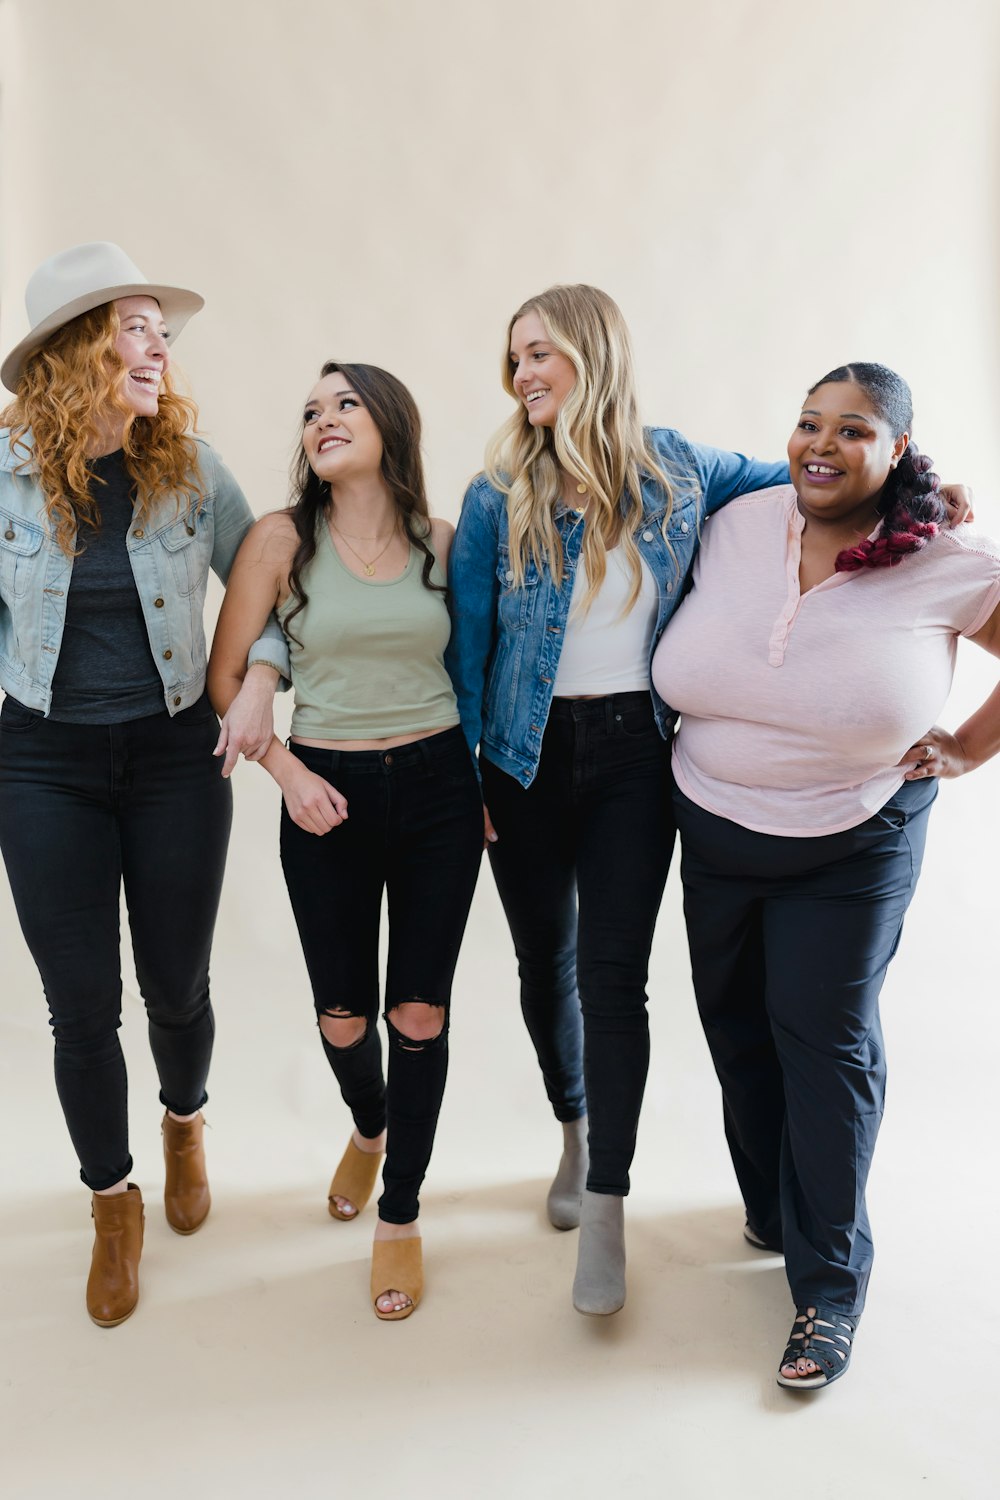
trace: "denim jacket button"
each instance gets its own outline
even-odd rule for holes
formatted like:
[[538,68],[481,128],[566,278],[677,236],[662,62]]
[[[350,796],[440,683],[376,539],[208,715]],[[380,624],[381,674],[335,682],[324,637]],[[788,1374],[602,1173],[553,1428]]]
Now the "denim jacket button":
[[5,539],[9,541],[15,539],[15,534],[14,530],[9,527],[4,532]]
[[163,652],[163,656],[166,661],[172,659],[172,650],[168,649]]
[[155,607],[160,608],[164,608],[164,601],[162,597],[157,597],[154,601]]
[[653,531],[647,530],[642,533],[642,539],[647,542],[654,540],[653,539]]
[[512,582],[514,578],[514,574],[513,570],[506,570],[505,577],[507,582]]
[[179,706],[182,700],[180,696],[174,696],[173,703],[175,707]]
[[138,529],[133,532],[134,539],[144,539],[144,532],[142,529]]
[[683,533],[687,533],[689,530],[689,522],[682,520],[680,528]]

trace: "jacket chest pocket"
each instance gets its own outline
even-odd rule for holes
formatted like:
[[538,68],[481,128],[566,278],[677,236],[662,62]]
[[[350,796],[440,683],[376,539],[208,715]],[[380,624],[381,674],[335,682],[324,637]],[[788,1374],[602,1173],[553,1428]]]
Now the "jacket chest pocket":
[[27,591],[32,577],[37,571],[43,536],[40,530],[27,526],[21,519],[0,512],[0,586],[6,598],[22,598]]
[[692,503],[678,508],[670,515],[664,535],[662,516],[647,521],[636,536],[637,543],[644,558],[657,578],[661,590],[669,595],[680,595],[688,577],[691,563],[699,540],[697,506]]
[[534,611],[538,596],[539,572],[532,561],[527,562],[523,583],[517,587],[508,547],[502,543],[499,549],[496,569],[499,586],[498,607],[498,620],[501,626],[508,629],[523,629],[529,622]]
[[192,511],[156,534],[155,540],[164,549],[172,578],[180,594],[187,596],[197,591],[206,581],[210,560],[210,545],[206,523]]
[[694,503],[690,502],[674,510],[669,519],[666,530],[668,539],[673,547],[687,550],[693,547],[698,539],[698,523],[697,508]]

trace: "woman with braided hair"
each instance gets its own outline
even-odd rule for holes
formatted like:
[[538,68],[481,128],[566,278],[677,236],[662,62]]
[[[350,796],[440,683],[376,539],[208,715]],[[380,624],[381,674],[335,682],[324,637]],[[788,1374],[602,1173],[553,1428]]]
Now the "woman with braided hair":
[[949,530],[932,463],[910,440],[912,405],[907,383],[882,365],[860,363],[837,368],[811,388],[787,448],[792,484],[737,498],[706,522],[691,593],[665,631],[652,663],[655,688],[683,717],[673,752],[686,913],[697,1002],[723,1093],[726,1134],[746,1208],[746,1237],[755,1247],[782,1252],[797,1314],[776,1378],[790,1389],[820,1388],[846,1372],[873,1260],[864,1189],[883,1109],[885,1075],[878,998],[920,870],[928,817],[940,777],[964,775],[1000,750],[1000,688],[953,734],[932,725],[948,697],[959,635],[1000,656],[1000,548],[965,526]]

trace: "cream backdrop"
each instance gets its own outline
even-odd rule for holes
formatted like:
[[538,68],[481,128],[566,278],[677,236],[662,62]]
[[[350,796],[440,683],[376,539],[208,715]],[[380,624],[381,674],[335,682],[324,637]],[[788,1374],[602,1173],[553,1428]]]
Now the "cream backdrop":
[[[904,371],[916,392],[916,436],[946,475],[975,485],[982,526],[997,535],[997,73],[1000,15],[991,0],[849,0],[821,9],[790,0],[497,3],[268,0],[0,0],[2,348],[24,333],[23,282],[40,258],[88,238],[118,240],[150,276],[202,289],[208,303],[175,350],[201,404],[202,422],[260,513],[282,503],[301,400],[325,357],[381,362],[408,382],[422,408],[433,505],[451,518],[507,403],[497,380],[506,316],[528,294],[556,280],[597,282],[619,299],[635,335],[645,416],[697,439],[768,456],[780,454],[806,384],[845,358],[877,358]],[[347,1125],[321,1058],[276,856],[276,794],[262,771],[240,767],[233,846],[213,970],[219,1038],[210,1109],[218,1207],[195,1242],[172,1240],[156,1214],[158,1118],[139,1005],[126,959],[126,1023],[137,1175],[148,1200],[142,1306],[123,1330],[98,1334],[83,1317],[88,1213],[53,1095],[42,997],[3,886],[2,1120],[5,1322],[14,1352],[4,1391],[19,1495],[126,1494],[137,1471],[149,1496],[196,1482],[208,1493],[316,1492],[367,1478],[372,1493],[565,1495],[772,1492],[786,1462],[815,1494],[985,1496],[986,1414],[996,1213],[986,1165],[995,1151],[997,768],[945,788],[933,824],[926,871],[883,1002],[891,1059],[890,1105],[871,1188],[881,1256],[852,1377],[822,1402],[793,1404],[770,1384],[789,1314],[780,1272],[745,1255],[714,1083],[693,1014],[675,876],[667,892],[651,973],[654,1058],[629,1208],[630,1302],[612,1327],[575,1320],[567,1302],[575,1239],[545,1230],[538,1209],[558,1148],[520,1022],[509,942],[488,872],[483,874],[456,987],[452,1073],[425,1210],[431,1292],[416,1318],[394,1331],[377,1326],[364,1305],[366,1226],[330,1226],[321,1199]],[[953,727],[996,680],[993,662],[966,646],[946,723]]]

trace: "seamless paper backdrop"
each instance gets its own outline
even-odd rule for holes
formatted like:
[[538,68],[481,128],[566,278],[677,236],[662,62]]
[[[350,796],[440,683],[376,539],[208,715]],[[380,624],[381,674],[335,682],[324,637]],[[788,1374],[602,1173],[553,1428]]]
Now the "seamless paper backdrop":
[[[526,296],[555,281],[593,281],[617,297],[635,334],[644,418],[713,444],[780,455],[806,386],[846,358],[877,359],[897,367],[914,387],[917,438],[945,476],[975,485],[982,528],[1000,535],[996,485],[999,11],[993,0],[850,0],[817,9],[793,0],[553,0],[527,7],[496,0],[0,0],[0,344],[7,350],[25,331],[23,283],[39,260],[80,240],[118,240],[149,276],[200,289],[207,301],[175,348],[210,435],[260,513],[283,503],[303,398],[326,357],[379,362],[408,382],[422,410],[432,505],[453,519],[488,436],[508,412],[498,376],[507,317]],[[456,989],[453,1067],[434,1166],[434,1214],[453,1214],[435,1252],[447,1265],[395,1368],[411,1402],[393,1413],[399,1452],[385,1448],[384,1355],[369,1348],[362,1299],[335,1331],[328,1257],[363,1255],[324,1239],[313,1271],[306,1204],[326,1182],[345,1124],[316,1044],[302,966],[278,866],[276,790],[256,767],[237,770],[237,818],[213,968],[220,1032],[212,1095],[223,1193],[215,1240],[196,1246],[208,1324],[196,1324],[178,1250],[147,1227],[150,1300],[109,1345],[76,1323],[84,1206],[54,1097],[41,991],[1,879],[3,1167],[9,1274],[52,1267],[13,1312],[21,1495],[51,1494],[60,1457],[41,1423],[55,1404],[76,1457],[107,1445],[109,1399],[132,1452],[149,1427],[141,1395],[149,1369],[174,1378],[158,1396],[212,1493],[228,1493],[232,1476],[325,1494],[330,1469],[309,1448],[329,1435],[332,1350],[356,1338],[358,1391],[377,1401],[381,1477],[411,1484],[408,1456],[454,1401],[463,1433],[439,1458],[440,1494],[530,1495],[654,1494],[640,1444],[658,1431],[678,1473],[713,1467],[748,1497],[773,1492],[780,1441],[756,1399],[785,1326],[781,1291],[748,1328],[733,1315],[725,1388],[712,1338],[722,1313],[691,1271],[705,1254],[736,1256],[739,1222],[713,1079],[692,1009],[676,875],[671,876],[652,959],[653,1064],[630,1203],[630,1318],[600,1344],[566,1320],[573,1247],[527,1220],[557,1148],[517,1010],[510,944],[488,872],[480,884]],[[873,1181],[886,1255],[841,1427],[800,1406],[795,1449],[817,1495],[840,1493],[846,1470],[815,1461],[838,1432],[846,1465],[863,1451],[895,1466],[868,1491],[849,1467],[852,1494],[979,1495],[983,1427],[973,1402],[954,1409],[950,1452],[925,1459],[946,1374],[926,1379],[925,1344],[985,1390],[987,1334],[974,1356],[951,1328],[965,1293],[987,1279],[997,1211],[980,1186],[996,1134],[989,1107],[997,1042],[995,952],[998,769],[945,788],[933,821],[926,870],[883,1001],[891,1051],[890,1110]],[[156,1201],[155,1099],[132,975],[127,975],[126,1032],[140,1179]],[[996,663],[966,646],[945,723],[953,728],[996,680]],[[600,1444],[605,1390],[617,1401],[619,1447]],[[40,1172],[51,1207],[34,1239],[24,1212],[38,1201]],[[448,1351],[426,1394],[424,1338]],[[271,1447],[276,1402],[299,1447]],[[337,1478],[350,1483],[362,1459],[338,1444]],[[746,1434],[719,1445],[706,1436],[747,1418]],[[523,1284],[496,1327],[490,1299]],[[148,1494],[177,1493],[167,1459]],[[553,1457],[546,1442],[561,1420],[572,1437]],[[499,1411],[511,1414],[510,1442],[495,1444]],[[670,1219],[681,1199],[709,1217]],[[488,1343],[491,1374],[468,1378]],[[55,1389],[54,1369],[89,1373]],[[674,1368],[679,1338],[694,1378]],[[144,1360],[137,1380],[122,1348]]]

